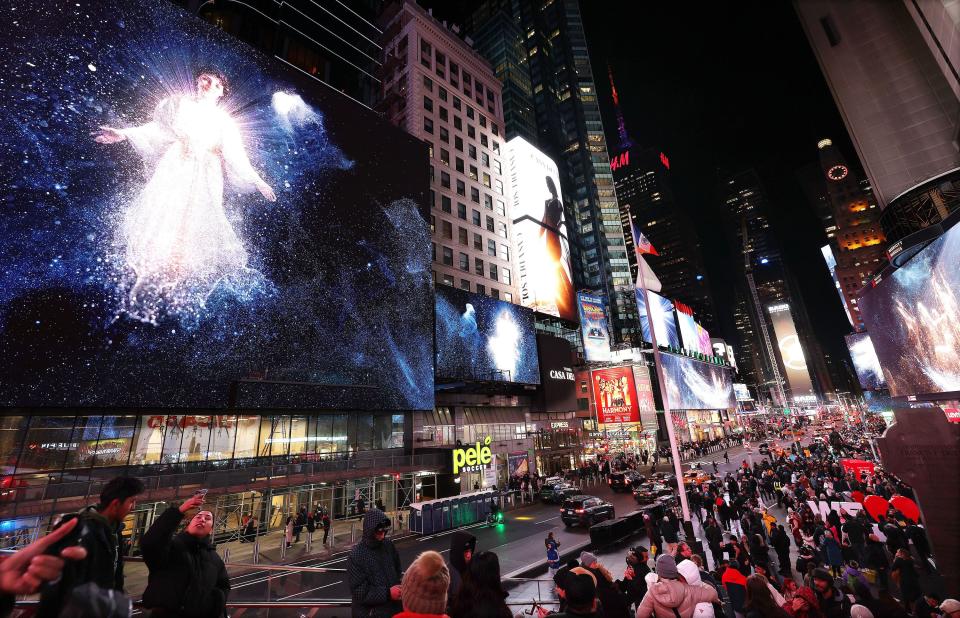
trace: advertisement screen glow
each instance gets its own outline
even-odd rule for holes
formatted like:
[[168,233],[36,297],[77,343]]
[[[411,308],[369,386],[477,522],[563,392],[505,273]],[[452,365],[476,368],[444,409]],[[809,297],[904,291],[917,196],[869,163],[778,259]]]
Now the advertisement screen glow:
[[[700,342],[696,327],[696,323],[692,315],[677,310],[675,314],[681,342],[681,346],[689,351],[696,352],[700,352]],[[658,337],[658,343],[661,341]]]
[[695,323],[696,329],[699,340],[699,351],[703,354],[709,356],[713,356],[713,348],[711,342],[710,332],[704,328],[699,323]]
[[578,293],[578,300],[579,315],[584,345],[584,352],[586,360],[600,362],[609,361],[611,357],[610,346],[610,337],[606,314],[602,298],[598,296],[582,293]]
[[673,409],[681,410],[706,409],[721,409],[734,408],[736,404],[730,371],[716,365],[699,361],[686,357],[664,353],[660,355],[669,405]]
[[861,296],[859,306],[868,328],[891,394],[897,396],[960,392],[960,265],[960,226],[955,225],[938,239],[923,249],[903,266]]
[[0,121],[0,165],[4,172],[5,207],[0,222],[0,404],[34,406],[225,407],[236,380],[257,379],[256,398],[238,402],[249,407],[433,408],[429,229],[425,222],[429,178],[426,147],[355,103],[165,2],[38,2],[14,0],[4,6],[4,37],[0,45],[4,113]]
[[436,290],[436,319],[435,328],[436,350],[436,376],[441,378],[515,382],[539,385],[540,380],[533,312],[525,308],[480,294],[474,294],[441,285]]
[[792,316],[789,305],[783,304],[772,305],[767,308],[771,318],[777,343],[777,352],[786,371],[786,378],[793,397],[807,397],[813,395],[813,387],[804,352]]
[[874,390],[885,387],[886,383],[881,366],[869,333],[855,333],[845,337],[846,342],[858,379],[862,388],[870,390]]
[[[676,347],[680,347],[680,341],[678,335],[677,323],[674,316],[674,307],[671,301],[653,292],[647,291],[652,307],[651,313],[658,345]],[[647,310],[642,289],[636,289],[635,293],[643,340],[652,343],[652,339],[650,335],[650,320]]]
[[597,370],[592,372],[593,392],[598,418],[601,423],[623,423],[639,421],[639,409],[633,373],[631,367],[617,367],[609,369]]
[[576,299],[573,283],[562,196],[557,166],[549,157],[519,136],[507,143],[507,148],[512,195],[511,216],[514,221],[513,231],[520,279],[521,304],[537,311],[575,321],[577,316]]

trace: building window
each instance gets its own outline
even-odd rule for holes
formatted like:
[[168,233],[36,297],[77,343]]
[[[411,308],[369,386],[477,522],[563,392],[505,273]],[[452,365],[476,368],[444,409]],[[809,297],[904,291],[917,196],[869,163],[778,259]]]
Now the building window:
[[487,254],[494,257],[497,255],[497,245],[496,241],[492,239],[487,239]]
[[443,256],[442,260],[444,265],[453,266],[453,252],[451,248],[443,246],[442,249],[442,256]]
[[503,195],[504,193],[503,184],[501,180],[496,180],[495,183],[495,189],[498,194]]
[[441,148],[440,151],[440,161],[444,164],[449,166],[450,160],[450,155],[448,150]]
[[484,152],[481,152],[481,163],[483,167],[489,168],[490,166],[490,159],[488,154]]
[[456,159],[456,163],[455,168],[457,172],[464,173],[465,171],[465,164],[464,160],[458,157]]
[[506,223],[502,222],[497,222],[497,234],[503,238],[507,238],[507,232]]
[[470,164],[469,169],[469,176],[471,180],[476,181],[479,179],[478,176],[478,170],[476,166]]
[[450,189],[451,185],[451,182],[449,173],[441,171],[441,187]]
[[449,130],[444,127],[440,127],[439,133],[440,137],[441,142],[449,143]]
[[442,274],[442,283],[449,286],[453,286],[454,284],[454,278],[450,275],[446,274]]
[[484,264],[483,260],[479,258],[475,258],[474,261],[475,274],[482,276],[485,275]]
[[442,237],[448,239],[452,239],[453,235],[452,230],[453,228],[451,223],[447,221],[441,221]]
[[480,212],[476,210],[472,210],[472,220],[473,224],[477,226],[481,226],[481,217]]
[[501,269],[502,281],[506,284],[511,284],[511,277],[510,270],[506,268]]
[[431,66],[432,56],[432,48],[430,44],[425,40],[421,39],[421,61],[422,65],[429,68]]
[[495,299],[499,299],[500,295],[499,291],[495,288],[491,288],[490,292],[490,296]]
[[505,261],[509,261],[510,257],[509,256],[509,249],[508,245],[504,244],[500,244],[500,257]]
[[[462,103],[460,99],[454,95],[453,100],[453,106],[454,110],[459,111],[463,110],[462,109]],[[452,62],[451,64],[451,68],[453,66]]]
[[505,213],[505,203],[501,200],[497,200],[497,205],[496,212],[501,216],[506,216]]
[[503,295],[503,299],[507,302],[511,302],[513,301],[512,294],[508,292],[504,292]]
[[446,102],[448,99],[448,92],[444,87],[440,86],[439,88],[438,86],[438,96],[441,101]]
[[480,204],[480,190],[474,187],[471,187],[471,200],[476,203]]
[[464,151],[464,143],[461,137],[455,136],[454,140],[455,148],[457,151],[462,152]]
[[474,111],[472,107],[468,106],[467,105],[466,115],[468,119],[473,120],[475,117]]
[[465,196],[466,193],[466,189],[464,181],[458,180],[456,182],[456,193],[461,196]]
[[423,101],[423,106],[426,111],[432,112],[433,110],[433,100],[426,96],[424,96]]
[[457,206],[458,208],[458,218],[463,220],[467,220],[466,219],[467,208],[465,204],[458,202]]
[[476,131],[474,126],[472,125],[468,125],[467,128],[467,134],[469,139],[476,139]]
[[455,129],[462,132],[463,128],[463,126],[462,119],[458,116],[454,116],[453,124]]
[[[478,118],[480,126],[483,128],[487,128],[487,121],[486,117],[481,114],[478,114],[479,118]],[[479,85],[478,83],[478,87],[479,89]]]
[[483,185],[488,188],[491,188],[491,175],[485,172],[483,174]]
[[436,254],[436,244],[433,242],[431,242],[431,258],[434,263],[437,259]]
[[466,228],[458,227],[458,240],[461,245],[469,245],[469,234]]
[[469,256],[465,253],[460,252],[459,255],[459,267],[461,270],[469,272],[470,267],[469,260]]
[[462,279],[460,281],[460,289],[465,290],[469,292],[470,290],[470,283],[468,280]]
[[444,121],[448,121],[449,120],[449,116],[447,108],[441,106],[439,109],[439,116],[440,120]]
[[433,121],[431,118],[424,117],[423,122],[424,131],[431,134],[434,132],[434,128]]
[[485,133],[481,133],[480,138],[481,145],[485,147],[488,147],[488,141],[487,136]]
[[448,213],[452,213],[452,201],[450,197],[441,194],[441,205],[442,211]]
[[495,230],[493,217],[489,216],[485,216],[485,225],[487,230],[491,232],[494,232]]
[[484,201],[484,205],[487,210],[493,210],[493,199],[491,195],[484,193],[483,196]]
[[481,235],[474,233],[473,236],[473,247],[475,250],[482,251],[483,249],[483,239]]
[[486,294],[486,290],[485,285],[481,284],[477,284],[476,287],[476,293],[481,294]]
[[423,80],[423,84],[426,89],[426,90],[431,91],[433,90],[433,80],[430,78],[424,75]]
[[498,160],[494,160],[494,166],[493,164],[494,170],[498,175],[502,175],[502,173],[501,162]]
[[473,160],[477,160],[477,150],[475,146],[471,144],[469,145],[468,146],[468,156]]

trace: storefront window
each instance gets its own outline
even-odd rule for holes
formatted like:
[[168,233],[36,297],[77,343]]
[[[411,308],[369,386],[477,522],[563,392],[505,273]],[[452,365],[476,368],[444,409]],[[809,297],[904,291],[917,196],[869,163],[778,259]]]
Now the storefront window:
[[206,459],[212,461],[219,461],[232,458],[234,455],[234,448],[236,440],[236,417],[233,415],[213,415],[208,417],[210,425],[210,440],[208,449],[206,455]]
[[346,452],[348,448],[347,415],[342,414],[334,416],[333,424],[330,438],[332,446],[331,452]]
[[70,443],[76,445],[69,450],[66,463],[66,468],[73,469],[91,467],[96,449],[101,428],[102,416],[77,416],[75,420],[75,424]]
[[350,446],[356,450],[373,450],[373,415],[368,413],[352,414],[352,418],[354,429],[354,439],[350,440]]
[[131,458],[131,464],[138,465],[156,464],[160,462],[164,435],[166,429],[165,418],[162,414],[152,416],[140,416],[137,430],[135,434],[133,452]]
[[252,458],[257,456],[258,439],[260,427],[260,416],[255,416],[243,415],[237,417],[236,424],[236,430],[234,458]]
[[28,421],[28,417],[16,416],[0,418],[0,473],[7,475],[13,474],[22,447]]
[[404,445],[404,415],[401,414],[391,415],[391,434],[390,441],[387,448],[402,448]]
[[[309,434],[308,418],[303,416],[296,416],[291,418],[289,441],[289,453],[292,455],[312,452],[313,440],[308,438]],[[308,449],[308,439],[311,443]]]
[[109,467],[126,465],[129,459],[138,417],[132,415],[125,416],[103,416],[100,433],[96,448],[93,453],[93,467]]
[[76,418],[72,416],[31,416],[24,449],[17,470],[19,472],[48,471],[60,471],[63,467],[68,453],[79,446],[73,442],[73,429]]
[[392,432],[392,416],[385,414],[378,414],[373,417],[374,424],[373,429],[373,449],[377,450],[390,448]]
[[261,444],[261,455],[274,457],[287,455],[289,444],[289,417],[278,415],[276,416],[262,417],[260,436]]

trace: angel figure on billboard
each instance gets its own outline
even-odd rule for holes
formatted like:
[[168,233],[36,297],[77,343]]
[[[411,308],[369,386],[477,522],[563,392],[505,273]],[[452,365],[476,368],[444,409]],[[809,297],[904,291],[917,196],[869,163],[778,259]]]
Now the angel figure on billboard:
[[228,218],[224,202],[225,180],[238,192],[259,191],[266,200],[275,201],[277,195],[250,164],[238,125],[228,112],[218,105],[228,88],[227,80],[219,71],[203,69],[196,74],[196,92],[188,95],[171,95],[161,100],[154,110],[153,120],[143,125],[121,129],[103,126],[94,134],[96,143],[111,144],[127,141],[143,158],[148,170],[148,180],[123,213],[119,231],[121,247],[127,266],[136,275],[125,306],[127,315],[154,324],[162,313],[176,313],[202,306],[209,295],[223,279],[244,273],[248,258],[247,251]]
[[555,271],[547,276],[540,278],[541,282],[549,285],[554,281],[555,289],[548,294],[537,297],[544,298],[552,297],[557,309],[559,316],[569,318],[575,315],[576,311],[574,304],[574,290],[570,271],[568,251],[564,239],[560,236],[563,229],[563,206],[559,198],[557,188],[552,177],[545,176],[546,184],[551,197],[545,201],[543,217],[541,223],[541,238],[545,246],[548,262]]

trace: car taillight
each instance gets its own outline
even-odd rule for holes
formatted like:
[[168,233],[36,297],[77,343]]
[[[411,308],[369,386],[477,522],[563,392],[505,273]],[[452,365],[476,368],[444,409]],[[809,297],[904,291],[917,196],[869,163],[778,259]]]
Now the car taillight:
[[578,514],[582,514],[586,511],[583,509],[577,509],[575,512]]
[[612,485],[612,479],[609,479],[608,477],[608,484],[611,485]]

